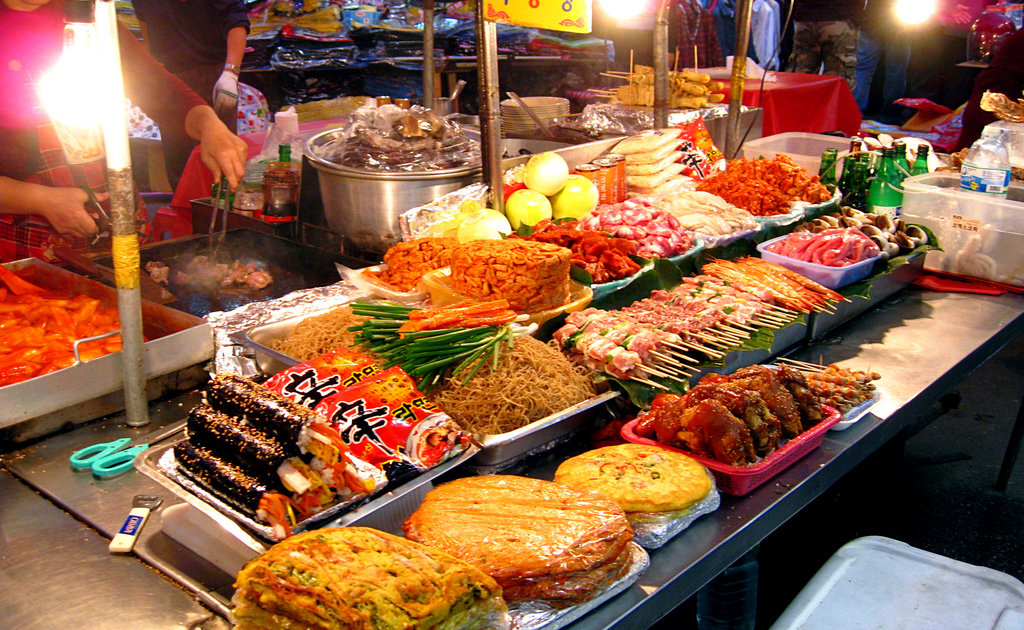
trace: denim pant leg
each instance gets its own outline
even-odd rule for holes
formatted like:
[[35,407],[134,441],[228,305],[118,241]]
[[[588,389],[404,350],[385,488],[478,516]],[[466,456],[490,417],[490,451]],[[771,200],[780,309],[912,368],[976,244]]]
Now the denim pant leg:
[[857,50],[856,79],[855,87],[853,92],[855,100],[861,112],[865,112],[869,104],[872,79],[877,68],[882,50],[880,43],[862,28],[859,34]]

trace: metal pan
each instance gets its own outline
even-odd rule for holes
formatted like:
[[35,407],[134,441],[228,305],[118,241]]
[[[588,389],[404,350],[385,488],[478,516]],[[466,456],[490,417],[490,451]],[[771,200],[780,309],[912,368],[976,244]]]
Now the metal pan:
[[[248,303],[275,299],[297,290],[332,284],[340,280],[335,267],[336,261],[351,267],[365,267],[370,262],[315,248],[269,234],[247,229],[229,230],[224,236],[224,240],[214,248],[209,236],[201,235],[169,240],[140,249],[141,265],[158,260],[170,267],[170,282],[167,288],[176,298],[168,306],[202,317],[211,312],[233,310]],[[213,254],[215,262],[257,263],[273,276],[273,282],[264,289],[211,287],[206,288],[175,283],[176,271],[182,271],[197,256],[209,256]],[[96,263],[109,265],[109,259],[98,259]]]

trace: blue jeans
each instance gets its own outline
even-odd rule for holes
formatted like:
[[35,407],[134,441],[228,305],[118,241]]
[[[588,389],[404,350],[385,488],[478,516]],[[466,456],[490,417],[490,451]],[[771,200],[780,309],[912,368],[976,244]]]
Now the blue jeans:
[[858,43],[855,86],[853,93],[858,106],[863,114],[869,106],[872,79],[884,53],[883,110],[889,108],[895,100],[906,96],[907,84],[906,74],[910,56],[910,47],[909,36],[898,34],[889,34],[881,32],[878,28],[866,24],[861,27]]

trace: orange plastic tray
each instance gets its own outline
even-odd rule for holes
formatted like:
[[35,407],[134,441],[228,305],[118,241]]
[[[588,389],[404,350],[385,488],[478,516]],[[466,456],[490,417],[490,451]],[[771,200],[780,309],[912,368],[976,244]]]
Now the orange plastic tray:
[[835,409],[829,406],[823,405],[826,416],[821,422],[794,438],[789,440],[776,450],[756,463],[741,467],[729,465],[642,437],[635,433],[637,419],[628,422],[621,429],[622,438],[633,443],[657,446],[692,457],[707,467],[714,474],[718,489],[730,495],[741,496],[750,492],[793,464],[821,444],[828,430],[842,419],[842,415]]

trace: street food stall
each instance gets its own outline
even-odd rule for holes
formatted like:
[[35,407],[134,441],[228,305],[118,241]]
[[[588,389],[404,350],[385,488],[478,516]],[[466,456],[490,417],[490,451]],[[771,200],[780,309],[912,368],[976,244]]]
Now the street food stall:
[[[891,145],[877,151],[834,135],[771,133],[767,87],[756,104],[730,89],[730,107],[670,108],[664,86],[710,95],[712,79],[697,69],[671,72],[660,63],[651,72],[654,108],[597,105],[570,124],[589,142],[546,144],[531,154],[504,155],[496,77],[482,69],[479,129],[468,132],[451,117],[371,99],[329,129],[304,129],[302,186],[289,219],[303,229],[265,230],[258,215],[233,212],[216,182],[185,183],[207,194],[191,201],[196,233],[143,247],[133,259],[139,295],[141,371],[122,371],[115,304],[124,303],[124,257],[96,258],[92,265],[121,272],[116,289],[34,259],[0,267],[0,445],[5,618],[12,627],[87,626],[102,617],[133,628],[324,627],[348,617],[355,627],[646,628],[658,623],[923,415],[928,408],[1024,331],[1020,228],[1006,218],[1024,202],[1024,187],[1013,184],[1003,199],[980,198],[939,174],[919,144],[900,168]],[[556,103],[514,97],[537,129],[564,124]],[[920,278],[952,257],[969,292],[945,292]],[[823,124],[846,129],[849,90],[840,80]],[[1019,414],[997,484],[1006,485],[1024,429]],[[885,214],[881,184],[900,189],[902,214]],[[479,54],[486,66],[494,23],[479,17]],[[571,15],[572,28],[587,29],[585,12]],[[141,379],[140,391],[121,393],[129,377]],[[802,82],[783,77],[775,97]],[[293,169],[285,158],[268,168]]]

